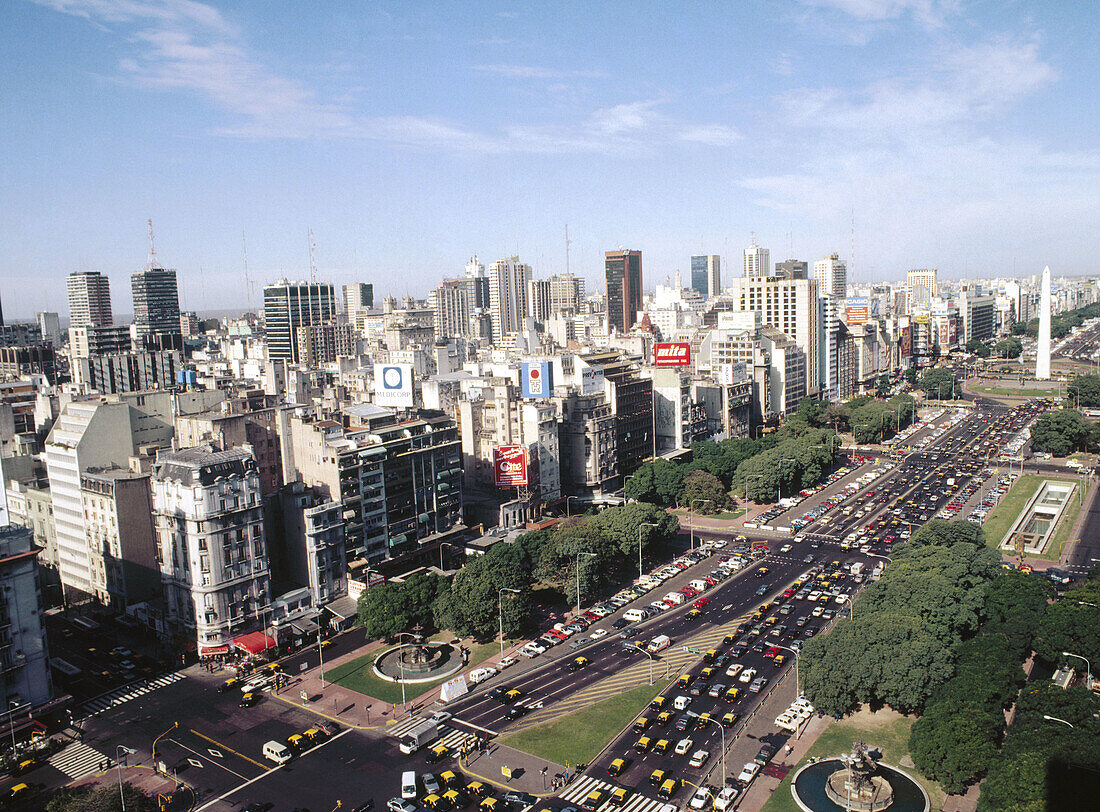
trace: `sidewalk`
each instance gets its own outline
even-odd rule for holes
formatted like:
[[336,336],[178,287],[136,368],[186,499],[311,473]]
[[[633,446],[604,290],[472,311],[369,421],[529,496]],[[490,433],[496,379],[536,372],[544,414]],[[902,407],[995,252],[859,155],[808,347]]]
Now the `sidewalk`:
[[[556,780],[563,780],[567,772],[566,766],[553,763],[509,747],[490,743],[486,752],[475,752],[469,758],[460,760],[460,768],[473,778],[492,784],[507,791],[518,791],[540,796],[553,796],[559,791],[554,786]],[[512,778],[505,777],[503,768],[508,768]]]
[[194,805],[195,799],[194,792],[190,786],[155,772],[151,767],[136,765],[118,767],[112,767],[85,777],[68,785],[71,788],[118,785],[120,775],[122,783],[128,783],[145,794],[155,798],[159,795],[171,797],[179,790],[186,802],[175,808],[188,809]]

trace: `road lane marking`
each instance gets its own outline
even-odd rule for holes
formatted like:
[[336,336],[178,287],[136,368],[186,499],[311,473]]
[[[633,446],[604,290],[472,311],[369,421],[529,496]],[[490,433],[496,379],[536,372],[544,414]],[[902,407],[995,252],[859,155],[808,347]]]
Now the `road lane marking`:
[[[200,757],[206,757],[204,754],[178,741],[177,739],[170,738],[167,740]],[[232,774],[243,780],[248,780],[245,776],[225,766],[212,761],[211,763]],[[187,758],[188,762],[194,765],[195,759]],[[205,766],[200,763],[198,766]]]
[[[190,729],[190,732],[211,743],[218,746],[235,755],[265,770],[269,770],[271,768],[227,746],[220,742],[193,729]],[[219,755],[218,757],[223,757]]]

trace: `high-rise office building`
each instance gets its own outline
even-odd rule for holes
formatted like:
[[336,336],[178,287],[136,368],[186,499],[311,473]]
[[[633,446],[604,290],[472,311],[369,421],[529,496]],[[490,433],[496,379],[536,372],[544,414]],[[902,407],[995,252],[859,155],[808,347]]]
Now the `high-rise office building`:
[[361,313],[373,309],[373,284],[367,283],[352,283],[344,285],[342,290],[343,294],[344,312],[348,322],[354,325],[356,316]]
[[529,283],[532,277],[532,267],[520,262],[518,255],[498,260],[488,267],[489,287],[489,307],[492,324],[493,342],[500,342],[506,334],[518,332],[523,317],[529,314],[528,305]]
[[177,272],[173,269],[150,267],[131,274],[131,279],[134,313],[134,322],[138,346],[146,346],[155,335],[181,335],[180,314],[177,279]]
[[783,279],[808,279],[808,263],[805,261],[789,259],[782,262],[776,263],[773,269],[773,274],[776,278]]
[[580,311],[584,298],[584,280],[571,274],[552,276],[544,280],[533,280],[529,281],[528,303],[528,315],[542,323],[551,317],[564,311],[575,313]]
[[618,250],[605,252],[605,271],[607,295],[607,317],[609,330],[614,329],[621,333],[629,331],[634,325],[642,308],[642,256],[639,250]]
[[744,250],[744,277],[770,277],[772,273],[769,249],[757,245],[753,239],[752,245]]
[[906,300],[906,313],[911,314],[916,310],[927,309],[930,305],[932,300],[937,294],[937,269],[915,269],[907,271]]
[[268,356],[272,360],[284,360],[299,364],[298,349],[296,339],[298,327],[324,324],[333,321],[335,314],[334,286],[327,283],[290,282],[282,280],[264,288],[264,316]]
[[834,253],[825,258],[814,262],[814,277],[818,284],[820,295],[832,295],[842,299],[846,297],[847,279],[845,262],[839,259],[838,254]]
[[67,279],[67,288],[70,312],[70,327],[90,327],[109,326],[113,324],[113,318],[109,282],[108,278],[98,271],[73,272]]
[[696,255],[691,257],[691,288],[705,298],[711,298],[719,294],[721,290],[720,255]]
[[56,349],[61,348],[61,331],[60,327],[59,314],[55,312],[41,312],[37,314],[37,320],[41,333],[42,340]]

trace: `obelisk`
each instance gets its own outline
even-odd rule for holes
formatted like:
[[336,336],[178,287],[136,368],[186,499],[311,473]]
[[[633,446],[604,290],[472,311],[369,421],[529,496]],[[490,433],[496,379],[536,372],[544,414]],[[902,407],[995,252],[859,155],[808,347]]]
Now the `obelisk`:
[[1039,380],[1049,380],[1051,376],[1051,277],[1049,265],[1043,271],[1041,282],[1039,324],[1036,359],[1036,368],[1035,377]]

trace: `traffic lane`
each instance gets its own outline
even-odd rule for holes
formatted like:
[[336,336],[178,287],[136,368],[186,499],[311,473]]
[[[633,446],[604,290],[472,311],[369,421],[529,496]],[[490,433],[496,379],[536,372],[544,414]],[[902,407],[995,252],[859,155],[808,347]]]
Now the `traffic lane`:
[[[718,606],[717,612],[705,612],[701,620],[692,620],[682,614],[663,625],[644,628],[644,636],[649,639],[659,634],[666,634],[673,639],[673,645],[679,645],[677,641],[727,623],[752,606],[783,590],[785,586],[804,565],[793,561],[775,561],[765,558],[763,562],[772,564],[767,593],[764,597],[756,594],[765,579],[754,579],[737,587],[735,578],[725,582],[736,587],[719,595],[715,592],[707,608]],[[520,702],[528,707],[531,703],[557,700],[614,674],[622,667],[622,657],[608,657],[607,652],[622,651],[625,638],[614,639],[615,649],[605,649],[596,668],[589,666],[563,678],[560,673],[542,672],[530,681],[515,681],[506,685],[524,691],[525,696]],[[454,711],[457,719],[476,724],[498,732],[512,723],[506,716],[508,708],[483,694],[469,705]],[[630,636],[637,636],[641,629],[632,629]]]
[[164,764],[168,771],[207,794],[217,794],[228,791],[241,784],[267,772],[267,768],[252,763],[227,747],[196,735],[194,730],[182,727],[160,739],[157,745],[157,760]]
[[237,786],[211,799],[201,799],[195,811],[238,812],[250,803],[271,804],[275,810],[295,808],[322,810],[335,809],[339,803],[342,808],[354,808],[373,797],[377,812],[384,812],[385,800],[400,796],[400,772],[409,769],[426,772],[423,759],[415,760],[399,753],[391,740],[348,729],[281,766],[272,768],[249,783]]

